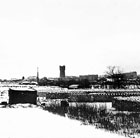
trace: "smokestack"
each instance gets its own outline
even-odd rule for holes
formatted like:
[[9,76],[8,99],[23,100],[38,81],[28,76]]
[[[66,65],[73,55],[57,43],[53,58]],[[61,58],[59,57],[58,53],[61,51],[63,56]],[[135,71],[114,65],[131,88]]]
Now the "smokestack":
[[39,83],[39,68],[37,66],[37,83]]

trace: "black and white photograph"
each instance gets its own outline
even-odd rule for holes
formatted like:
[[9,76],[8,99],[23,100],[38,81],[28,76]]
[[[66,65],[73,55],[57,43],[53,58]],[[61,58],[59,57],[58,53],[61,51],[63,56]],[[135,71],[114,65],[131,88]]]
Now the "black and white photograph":
[[140,0],[0,0],[0,138],[140,138]]

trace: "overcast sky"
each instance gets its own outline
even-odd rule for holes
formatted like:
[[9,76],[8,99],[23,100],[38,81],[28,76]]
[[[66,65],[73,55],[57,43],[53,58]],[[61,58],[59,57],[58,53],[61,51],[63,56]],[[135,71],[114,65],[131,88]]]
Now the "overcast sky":
[[140,0],[1,0],[0,3],[0,72],[0,78],[18,78],[36,75],[37,66],[39,67],[40,77],[46,76],[47,77],[59,77],[59,65],[66,65],[66,75],[102,74],[106,71],[107,66],[118,66],[125,71],[136,71],[140,73]]

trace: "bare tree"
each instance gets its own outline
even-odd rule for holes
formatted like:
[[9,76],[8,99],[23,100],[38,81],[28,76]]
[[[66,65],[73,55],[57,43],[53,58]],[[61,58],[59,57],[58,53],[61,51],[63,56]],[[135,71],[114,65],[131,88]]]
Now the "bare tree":
[[107,69],[106,73],[105,73],[107,78],[109,79],[106,84],[108,84],[112,86],[112,87],[116,89],[117,88],[124,88],[125,84],[125,79],[124,75],[122,71],[119,67],[115,66],[108,66]]
[[115,66],[108,66],[107,69],[106,74],[107,76],[111,76],[117,74],[122,74],[124,72],[119,68],[121,67]]

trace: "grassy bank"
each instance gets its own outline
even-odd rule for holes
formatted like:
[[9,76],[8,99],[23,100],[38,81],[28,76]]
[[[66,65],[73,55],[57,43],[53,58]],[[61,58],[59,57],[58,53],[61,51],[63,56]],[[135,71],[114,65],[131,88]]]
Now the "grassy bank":
[[75,106],[63,107],[59,104],[53,103],[52,104],[46,105],[44,109],[55,114],[58,114],[62,116],[66,116],[66,114],[69,118],[79,120],[83,122],[83,124],[88,125],[88,124],[96,126],[96,128],[101,128],[107,130],[111,132],[117,133],[128,136],[132,137],[135,135],[140,136],[140,113],[138,112],[116,112],[108,111],[106,107],[104,106],[99,107],[95,106],[87,106],[87,104],[78,104],[78,102]]

